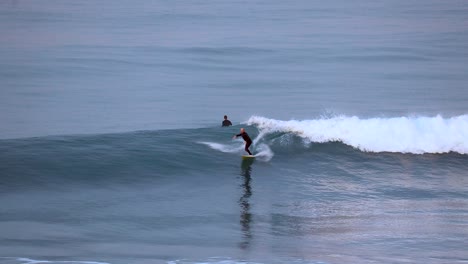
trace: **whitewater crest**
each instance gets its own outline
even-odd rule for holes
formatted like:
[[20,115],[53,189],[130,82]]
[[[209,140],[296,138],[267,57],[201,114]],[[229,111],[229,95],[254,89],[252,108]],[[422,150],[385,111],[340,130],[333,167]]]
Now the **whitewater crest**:
[[433,117],[408,117],[374,118],[362,119],[355,116],[340,116],[308,120],[296,120],[282,121],[259,116],[250,117],[246,124],[256,126],[262,134],[279,133],[291,133],[302,138],[307,141],[320,143],[329,142],[341,142],[366,152],[388,152],[411,153],[415,154],[456,152],[462,154],[468,154],[468,115],[464,115],[447,118],[438,115]]

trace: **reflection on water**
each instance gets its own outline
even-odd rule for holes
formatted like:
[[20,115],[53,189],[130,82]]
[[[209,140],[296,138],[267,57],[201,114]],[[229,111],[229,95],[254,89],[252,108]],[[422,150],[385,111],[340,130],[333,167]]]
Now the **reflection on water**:
[[241,209],[240,219],[241,229],[243,237],[241,243],[239,244],[240,248],[245,249],[249,248],[251,239],[252,239],[252,234],[250,228],[250,224],[252,220],[252,215],[250,212],[250,205],[249,200],[252,194],[252,191],[250,183],[251,181],[251,174],[252,168],[251,166],[255,160],[251,159],[243,160],[241,166],[241,171],[240,176],[241,174],[243,182],[242,182],[241,186],[243,190],[243,195],[240,197],[239,202]]

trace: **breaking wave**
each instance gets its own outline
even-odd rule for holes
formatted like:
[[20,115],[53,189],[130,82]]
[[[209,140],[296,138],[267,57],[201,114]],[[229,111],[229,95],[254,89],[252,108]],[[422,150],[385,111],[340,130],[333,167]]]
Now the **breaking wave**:
[[431,153],[443,153],[456,152],[462,154],[468,154],[468,115],[464,115],[447,118],[438,115],[433,117],[403,117],[362,119],[358,117],[341,116],[308,120],[296,120],[282,121],[259,116],[251,116],[245,124],[256,126],[262,134],[266,135],[274,133],[291,133],[310,143],[340,142],[366,152],[393,152],[418,154]]

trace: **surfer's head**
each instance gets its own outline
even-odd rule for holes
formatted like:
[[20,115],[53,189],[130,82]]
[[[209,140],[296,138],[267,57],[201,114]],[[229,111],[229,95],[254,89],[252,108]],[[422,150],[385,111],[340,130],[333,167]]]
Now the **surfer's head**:
[[227,115],[224,115],[224,119],[226,120],[228,118]]
[[245,129],[244,128],[240,128],[240,132],[243,133],[245,132]]

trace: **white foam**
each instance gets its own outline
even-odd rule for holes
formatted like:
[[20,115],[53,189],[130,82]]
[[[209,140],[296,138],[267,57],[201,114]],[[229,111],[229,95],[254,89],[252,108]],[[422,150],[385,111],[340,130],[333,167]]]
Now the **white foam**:
[[262,135],[277,132],[292,133],[311,142],[327,142],[338,141],[364,151],[373,152],[395,152],[421,154],[426,153],[442,153],[455,152],[468,155],[468,115],[464,115],[448,118],[439,115],[432,117],[402,117],[361,119],[355,116],[341,116],[309,120],[296,120],[282,121],[253,115],[246,123],[258,127]]

